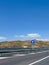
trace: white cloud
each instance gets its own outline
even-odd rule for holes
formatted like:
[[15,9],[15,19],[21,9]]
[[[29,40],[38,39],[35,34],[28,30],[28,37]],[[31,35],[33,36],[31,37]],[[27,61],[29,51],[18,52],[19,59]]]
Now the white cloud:
[[32,34],[22,35],[17,35],[14,37],[18,38],[16,37],[21,38],[19,37],[23,38],[27,38],[25,37],[30,38],[34,38],[42,36],[41,35],[37,33],[30,33]]
[[22,38],[26,36],[24,35],[17,35],[14,37],[21,37]]
[[0,37],[0,40],[6,40],[8,38],[4,37]]
[[35,40],[44,41],[49,41],[49,39],[37,39]]
[[21,35],[18,37],[23,37],[21,38],[25,37],[25,35]]
[[17,36],[13,36],[17,38],[19,36],[15,35]]
[[41,35],[37,33],[32,33],[34,34],[27,34],[28,37],[37,38],[35,37],[40,37]]

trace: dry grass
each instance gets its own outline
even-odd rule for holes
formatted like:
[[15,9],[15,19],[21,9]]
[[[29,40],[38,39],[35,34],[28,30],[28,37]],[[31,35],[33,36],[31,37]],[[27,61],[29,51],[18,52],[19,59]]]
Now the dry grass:
[[[29,48],[33,47],[32,46],[29,40],[25,40],[27,41],[13,41],[7,42],[9,41],[4,42],[0,42],[0,48],[24,48],[24,46],[28,47]],[[34,47],[37,47],[35,48],[40,47],[49,47],[49,42],[47,41],[48,42],[42,41],[37,41],[37,39],[34,45]]]

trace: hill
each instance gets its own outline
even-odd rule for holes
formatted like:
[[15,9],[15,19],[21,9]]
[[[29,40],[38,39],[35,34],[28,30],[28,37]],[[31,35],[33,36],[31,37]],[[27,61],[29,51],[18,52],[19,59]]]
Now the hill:
[[[19,41],[10,41],[0,42],[0,48],[31,48],[32,46],[32,43],[31,45],[30,40],[23,41],[17,40]],[[35,40],[35,44],[33,46],[35,48],[48,47],[49,47],[49,41],[41,41]]]

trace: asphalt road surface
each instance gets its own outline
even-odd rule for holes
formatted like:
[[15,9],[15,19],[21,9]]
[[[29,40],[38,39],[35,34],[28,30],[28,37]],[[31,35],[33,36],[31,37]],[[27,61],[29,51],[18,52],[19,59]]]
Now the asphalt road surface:
[[49,51],[45,51],[43,52],[38,52],[30,54],[24,55],[19,55],[21,56],[17,55],[19,56],[15,55],[14,56],[4,59],[0,59],[0,65],[49,65]]

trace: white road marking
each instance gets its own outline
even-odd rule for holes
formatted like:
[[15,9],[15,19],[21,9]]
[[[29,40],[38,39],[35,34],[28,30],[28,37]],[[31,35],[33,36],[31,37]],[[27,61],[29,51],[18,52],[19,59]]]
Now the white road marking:
[[49,50],[40,52],[33,53],[29,53],[28,55],[35,54],[47,52],[49,52]]
[[17,54],[13,55],[13,57],[18,56],[24,56],[33,54],[37,54],[47,52],[49,52],[49,50],[45,51],[33,53],[25,54]]
[[13,57],[18,56],[24,56],[33,54],[37,54],[47,52],[49,52],[49,50],[45,51],[33,53],[25,54],[17,54],[13,55]]
[[11,56],[13,57],[0,57],[0,59],[4,59],[11,58],[17,56],[25,56],[25,54],[17,54],[15,55]]
[[27,54],[17,54],[13,55],[13,57],[16,56],[25,56]]
[[[42,53],[47,52],[49,52],[49,50],[45,51],[33,53],[25,54],[16,54],[12,56],[12,57],[19,56],[24,56],[34,54]],[[4,59],[11,58],[11,57],[0,57],[0,59]]]
[[0,59],[6,59],[10,57],[8,57],[0,57]]
[[49,58],[49,56],[47,56],[34,62],[27,65],[33,65],[39,62],[41,62],[41,61],[46,59]]

